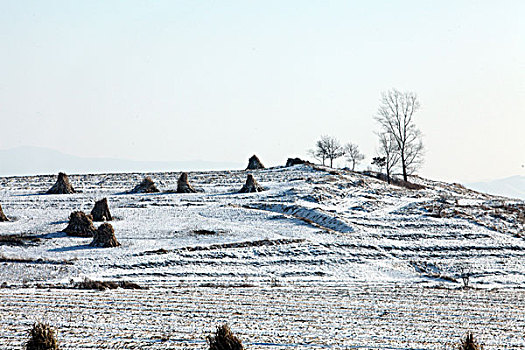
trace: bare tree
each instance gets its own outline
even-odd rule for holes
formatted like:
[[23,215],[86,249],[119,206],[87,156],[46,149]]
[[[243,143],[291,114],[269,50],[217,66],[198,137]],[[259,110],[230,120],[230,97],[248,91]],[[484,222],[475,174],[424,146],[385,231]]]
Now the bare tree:
[[317,160],[321,160],[324,166],[326,160],[330,160],[330,167],[333,167],[333,161],[338,158],[344,155],[344,149],[336,138],[327,135],[323,135],[320,140],[316,141],[316,147],[308,152]]
[[330,161],[330,167],[333,167],[333,161],[338,158],[342,157],[345,154],[343,146],[340,143],[336,138],[328,136],[323,136],[325,137],[322,137],[324,143],[327,151],[327,157]]
[[316,145],[317,146],[313,149],[308,150],[308,152],[312,157],[318,161],[322,162],[323,165],[325,165],[326,157],[327,159],[326,152],[320,143],[320,141],[317,141]]
[[377,166],[378,169],[381,174],[382,172],[383,167],[385,167],[386,163],[386,157],[382,157],[378,156],[377,157],[373,157],[371,164]]
[[344,150],[347,161],[351,163],[352,165],[352,171],[356,170],[355,169],[355,166],[361,162],[365,157],[359,150],[358,146],[352,143],[348,143],[344,146]]
[[397,165],[400,159],[400,155],[398,151],[397,143],[393,135],[387,132],[379,133],[379,140],[380,144],[379,149],[379,153],[384,159],[384,165],[386,172],[387,180],[390,185],[391,182],[391,177],[392,171]]
[[383,132],[392,136],[397,147],[396,151],[399,155],[404,180],[407,181],[407,176],[417,169],[421,165],[423,152],[423,147],[420,130],[415,126],[413,116],[419,110],[420,104],[416,94],[411,92],[401,92],[395,89],[382,93],[381,102],[376,119],[383,128]]

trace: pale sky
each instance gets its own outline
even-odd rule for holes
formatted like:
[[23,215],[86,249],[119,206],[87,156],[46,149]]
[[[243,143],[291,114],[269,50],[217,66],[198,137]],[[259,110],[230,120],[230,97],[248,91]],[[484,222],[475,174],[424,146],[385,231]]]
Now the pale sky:
[[382,92],[391,88],[418,93],[422,107],[415,120],[424,134],[425,162],[419,173],[426,177],[451,181],[474,181],[525,174],[525,1],[157,1],[0,1],[0,150],[25,145],[47,147],[78,156],[113,157],[140,160],[200,160],[244,162],[255,152],[267,166],[282,165],[289,156],[305,157],[322,133],[358,144],[367,157],[359,168],[366,169],[375,153],[378,126],[374,119]]

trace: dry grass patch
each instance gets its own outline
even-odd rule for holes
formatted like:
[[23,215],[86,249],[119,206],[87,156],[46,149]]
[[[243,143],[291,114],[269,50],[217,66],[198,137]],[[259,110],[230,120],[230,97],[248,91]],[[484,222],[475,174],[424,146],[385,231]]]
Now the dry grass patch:
[[127,281],[99,281],[87,279],[84,279],[84,281],[74,283],[74,288],[78,289],[103,291],[107,289],[115,289],[119,288],[128,289],[148,289],[135,283]]

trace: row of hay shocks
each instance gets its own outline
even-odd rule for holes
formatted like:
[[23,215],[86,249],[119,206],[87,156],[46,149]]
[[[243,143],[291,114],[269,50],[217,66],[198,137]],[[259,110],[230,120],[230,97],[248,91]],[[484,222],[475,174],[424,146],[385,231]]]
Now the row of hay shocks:
[[[113,226],[108,223],[104,223],[96,230],[92,221],[111,221],[112,219],[107,200],[108,199],[104,198],[96,202],[94,207],[89,215],[81,211],[75,211],[70,214],[68,226],[63,230],[68,236],[85,237],[94,237],[90,245],[94,247],[115,247],[120,245],[115,236]],[[151,178],[147,177],[130,192],[134,193],[143,193],[158,192]],[[264,190],[256,181],[250,173],[246,182],[239,192],[240,193],[260,192]],[[196,192],[188,181],[187,173],[183,173],[179,179],[177,192],[182,193]],[[58,177],[68,182],[67,176]]]
[[[85,237],[94,237],[90,245],[94,247],[115,247],[120,245],[115,236],[113,226],[108,223],[104,223],[96,230],[92,221],[112,221],[112,216],[109,210],[107,199],[103,198],[102,200],[96,202],[91,214],[87,215],[81,211],[75,211],[70,214],[68,226],[63,230],[68,236]],[[65,173],[60,172],[56,182],[45,194],[71,194],[76,192]],[[160,192],[150,177],[145,177],[143,181],[133,188],[129,193],[151,193]],[[248,174],[246,182],[238,192],[243,193],[261,192],[265,189],[258,184],[252,174]],[[187,173],[183,172],[180,176],[177,182],[177,193],[195,193],[197,192],[189,182]],[[249,159],[248,169],[262,169],[265,167],[255,155]],[[9,221],[3,211],[0,204],[0,222]]]
[[[29,339],[26,343],[26,350],[59,350],[59,345],[55,332],[51,327],[46,324],[40,323],[35,323],[29,333]],[[241,340],[236,336],[232,332],[227,324],[220,326],[218,326],[214,334],[206,336],[206,341],[209,347],[209,350],[243,350],[244,348]],[[479,344],[475,341],[472,333],[468,332],[465,338],[461,340],[460,344],[455,348],[459,350],[483,350],[483,346]]]
[[[56,182],[45,194],[72,194],[76,192],[69,180],[68,176],[64,173],[60,172]],[[107,204],[107,200],[104,199],[97,202],[92,212],[92,221],[112,221]],[[129,193],[153,193],[160,192],[150,177],[145,177],[143,181],[132,189]],[[248,193],[264,191],[264,188],[258,184],[252,174],[248,174],[247,179],[245,183],[238,193]],[[180,176],[177,182],[177,193],[195,193],[197,192],[189,182],[187,173],[183,172]],[[246,170],[264,169],[264,166],[255,154],[249,160]],[[88,232],[79,231],[72,230],[72,235],[77,235],[87,237],[93,237],[94,227],[88,225],[84,225]],[[299,158],[289,158],[286,163],[286,167],[301,164],[311,164],[306,161],[304,161]],[[4,213],[0,203],[0,222],[10,221]],[[104,228],[105,232],[112,226],[108,224]],[[83,217],[77,220],[84,221],[87,219]],[[79,212],[73,212],[77,217]]]
[[[160,192],[150,177],[145,177],[142,182],[133,188],[129,193],[155,193]],[[260,192],[264,191],[264,188],[258,184],[252,174],[248,174],[247,179],[243,187],[237,193],[245,193]],[[183,172],[180,176],[177,182],[177,188],[176,193],[195,193],[197,192],[189,182],[187,173]],[[264,169],[265,167],[255,155],[249,159],[249,163],[246,170]]]
[[69,222],[67,226],[62,232],[65,232],[68,236],[85,237],[94,237],[89,246],[107,248],[120,246],[120,243],[116,239],[112,225],[106,222],[100,225],[98,229],[94,228],[93,221],[112,221],[112,216],[109,210],[107,199],[105,198],[96,202],[91,214],[87,215],[81,211],[75,211],[70,214],[69,218]]

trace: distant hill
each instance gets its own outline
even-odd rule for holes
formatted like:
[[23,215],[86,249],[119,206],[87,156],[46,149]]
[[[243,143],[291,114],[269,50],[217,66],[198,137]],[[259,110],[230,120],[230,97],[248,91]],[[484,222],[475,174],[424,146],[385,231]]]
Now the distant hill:
[[189,161],[175,161],[171,162],[155,161],[136,161],[123,159],[111,158],[78,157],[50,149],[30,146],[23,146],[10,149],[0,150],[0,176],[30,175],[47,174],[54,174],[60,171],[72,174],[79,173],[81,174],[86,173],[148,172],[163,171],[183,171],[239,169],[243,168],[242,162],[215,162],[195,160]]
[[491,194],[504,196],[512,198],[517,198],[525,200],[525,176],[516,175],[511,177],[484,182],[470,183],[465,186],[472,189],[478,191],[483,192]]

